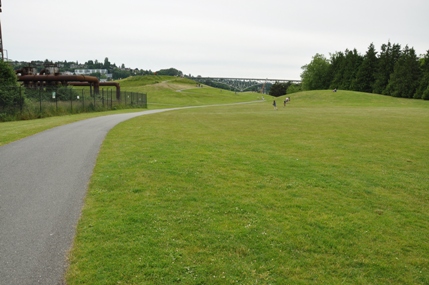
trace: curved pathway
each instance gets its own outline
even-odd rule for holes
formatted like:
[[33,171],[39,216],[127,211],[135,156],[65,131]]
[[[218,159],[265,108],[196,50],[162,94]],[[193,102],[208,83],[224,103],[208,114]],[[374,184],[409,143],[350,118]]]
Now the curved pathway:
[[100,146],[108,131],[118,123],[137,116],[156,113],[175,109],[161,109],[134,113],[120,114],[94,118],[54,128],[32,136],[0,147],[0,284],[14,285],[29,284],[57,285],[63,283],[63,276],[67,266],[66,255],[71,246],[75,232],[75,227],[79,218],[84,198]]

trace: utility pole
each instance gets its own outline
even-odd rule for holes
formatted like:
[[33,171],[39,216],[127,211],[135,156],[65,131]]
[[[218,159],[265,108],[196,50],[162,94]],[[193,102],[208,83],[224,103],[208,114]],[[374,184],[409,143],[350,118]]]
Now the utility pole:
[[[4,61],[4,57],[3,42],[1,28],[1,20],[0,22],[0,55],[1,61]],[[1,0],[0,1],[0,14],[2,11],[1,4]]]

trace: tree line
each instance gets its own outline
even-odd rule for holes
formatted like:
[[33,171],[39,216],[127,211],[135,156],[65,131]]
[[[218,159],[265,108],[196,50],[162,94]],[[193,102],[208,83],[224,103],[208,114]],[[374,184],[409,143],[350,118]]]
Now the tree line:
[[334,89],[340,89],[357,91],[387,95],[397,97],[421,99],[429,100],[429,50],[423,55],[418,56],[413,48],[407,45],[403,48],[398,44],[392,44],[389,42],[382,45],[380,52],[377,52],[373,44],[369,45],[368,49],[364,55],[359,54],[356,49],[350,50],[347,49],[343,52],[335,52],[328,58],[321,54],[316,54],[310,63],[302,67],[301,77],[303,90]]
[[[58,67],[60,72],[73,72],[77,69],[105,69],[109,71],[112,75],[112,79],[115,80],[125,78],[136,75],[160,75],[183,76],[183,73],[175,68],[163,69],[153,72],[151,69],[147,70],[135,68],[130,68],[122,64],[120,66],[110,62],[107,56],[103,61],[93,60],[89,60],[84,63],[82,63],[71,61],[60,61],[54,62],[47,59],[43,61],[39,60],[33,61],[29,63],[14,61],[9,62],[13,67],[15,69],[19,69],[26,66],[30,65],[39,69],[43,69],[44,66],[50,66],[54,65]],[[98,73],[89,74],[99,78],[103,77]]]

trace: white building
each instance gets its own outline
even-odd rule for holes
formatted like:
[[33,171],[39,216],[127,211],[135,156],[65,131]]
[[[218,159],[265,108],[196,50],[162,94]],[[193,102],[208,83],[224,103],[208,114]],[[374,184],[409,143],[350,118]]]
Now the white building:
[[108,70],[106,69],[75,69],[75,74],[78,75],[87,75],[95,73],[105,74],[106,75],[108,74]]
[[109,74],[107,69],[75,69],[75,75],[88,75],[96,73],[100,73],[101,75],[105,75],[105,78],[99,80],[101,81],[101,82],[109,80],[113,79],[112,78],[112,74]]

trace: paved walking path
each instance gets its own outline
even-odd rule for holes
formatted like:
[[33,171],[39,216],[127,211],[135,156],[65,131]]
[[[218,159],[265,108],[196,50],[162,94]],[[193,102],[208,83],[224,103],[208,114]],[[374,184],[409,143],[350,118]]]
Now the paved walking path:
[[0,147],[0,284],[9,285],[33,284],[52,285],[63,284],[63,276],[67,266],[66,255],[71,246],[87,187],[101,144],[109,130],[118,123],[137,116],[161,112],[174,109],[161,109],[132,113],[112,115],[94,118],[54,128]]
[[[144,111],[106,116],[89,119],[54,128],[6,145],[0,147],[0,285],[59,285],[63,284],[63,277],[67,266],[66,255],[72,244],[83,201],[99,149],[108,131],[120,122],[139,116],[173,110],[209,106],[196,106]],[[255,103],[260,101],[210,105],[211,106],[220,106]]]

